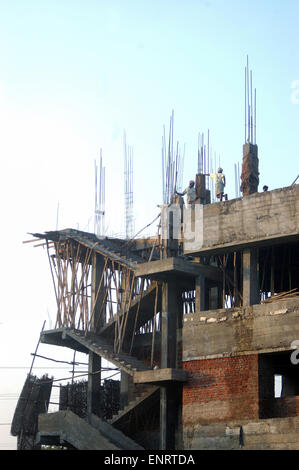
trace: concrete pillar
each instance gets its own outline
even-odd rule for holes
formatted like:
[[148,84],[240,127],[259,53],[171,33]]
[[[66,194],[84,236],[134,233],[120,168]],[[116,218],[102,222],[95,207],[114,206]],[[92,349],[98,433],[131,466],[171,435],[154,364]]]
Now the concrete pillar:
[[202,311],[206,309],[206,281],[204,275],[200,275],[196,277],[195,282],[195,311],[196,313],[200,311]]
[[254,193],[258,192],[259,178],[259,169],[258,148],[256,144],[247,143],[243,145],[243,159],[242,163],[241,184],[241,191],[244,197]]
[[[177,327],[181,325],[182,321],[183,305],[181,292],[175,281],[171,281],[162,283],[162,301],[161,324],[161,368],[175,368],[177,365]],[[178,401],[179,399],[176,387],[172,386],[164,386],[160,388],[160,449],[163,450],[169,449],[170,450],[175,448],[175,432],[178,416]]]
[[[100,281],[101,281],[104,264],[103,257],[98,254],[94,253],[92,261],[92,281],[91,304],[91,313],[94,309],[91,325],[91,331],[97,333],[103,324],[104,322],[104,317],[103,313],[100,312],[103,301],[105,292],[104,285],[104,278],[102,281],[101,288],[97,297],[97,293]],[[92,413],[100,415],[100,402],[101,372],[97,372],[101,370],[101,357],[92,352],[89,352],[88,374],[87,401],[87,412],[89,416]]]
[[217,286],[213,286],[210,288],[209,303],[209,309],[213,310],[219,308],[218,299],[218,288]]
[[[103,309],[102,308],[105,292],[105,281],[104,276],[102,280],[102,275],[104,267],[104,260],[102,256],[94,252],[92,262],[92,275],[91,304],[91,311],[94,311],[91,323],[91,331],[97,333],[101,328],[105,322],[105,314],[104,316],[105,308]],[[97,293],[99,287],[101,281],[101,285],[99,293]],[[103,311],[101,313],[101,308]]]
[[181,294],[175,281],[170,281],[162,283],[162,301],[161,324],[161,368],[176,367],[176,339],[177,325],[179,321],[179,317],[182,316],[182,309]]
[[182,237],[182,223],[183,211],[182,198],[173,198],[170,205],[166,204],[161,206],[162,239],[163,254],[163,258],[166,258],[170,256],[177,256],[178,253],[179,243]]
[[88,376],[87,399],[87,413],[89,417],[92,413],[98,416],[101,414],[100,409],[100,395],[101,377],[101,373],[94,373],[101,370],[101,357],[91,352],[89,353],[88,372]]
[[201,174],[197,174],[196,177],[196,183],[195,181],[196,187],[196,196],[197,198],[196,203],[205,204],[206,202],[206,186],[205,175]]
[[130,378],[128,374],[121,370],[120,394],[120,408],[123,409],[128,404],[129,386],[129,380]]
[[247,306],[252,305],[259,303],[258,280],[258,248],[252,248],[250,249],[244,249],[243,254],[243,306]]
[[162,386],[160,392],[160,450],[175,450],[175,436],[177,427],[178,419],[178,409],[180,409],[178,398],[178,390],[176,386]]

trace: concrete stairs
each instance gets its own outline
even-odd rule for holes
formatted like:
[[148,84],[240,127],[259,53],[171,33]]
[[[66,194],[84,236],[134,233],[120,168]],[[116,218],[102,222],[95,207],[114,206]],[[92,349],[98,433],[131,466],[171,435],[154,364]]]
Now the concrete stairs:
[[[99,332],[99,334],[108,338],[112,338],[114,334],[115,324],[117,321],[121,322],[124,315],[128,313],[126,330],[132,334],[135,326],[137,330],[154,316],[154,311],[156,291],[156,284],[151,284],[145,289],[143,293],[138,295],[131,301],[130,308],[125,310],[124,312],[118,311],[109,322],[104,325]],[[157,307],[157,311],[159,311],[161,307],[161,292],[160,287],[158,292]],[[137,320],[135,325],[135,321],[137,310],[138,308],[138,313]]]
[[65,330],[65,334],[78,342],[87,349],[104,358],[128,374],[133,376],[135,372],[140,371],[151,370],[150,368],[136,358],[128,354],[122,352],[118,353],[114,353],[113,346],[98,336],[90,333],[85,334],[85,333],[81,331],[69,330]]
[[115,425],[127,419],[129,415],[132,411],[136,411],[142,407],[145,409],[151,404],[153,400],[159,396],[159,392],[160,388],[155,386],[148,386],[143,392],[133,400],[126,406],[115,415],[108,421],[111,425]]
[[36,444],[47,445],[60,445],[79,450],[143,450],[143,448],[120,431],[109,424],[103,421],[95,415],[91,415],[89,421],[81,418],[69,410],[52,413],[39,414],[38,429]]

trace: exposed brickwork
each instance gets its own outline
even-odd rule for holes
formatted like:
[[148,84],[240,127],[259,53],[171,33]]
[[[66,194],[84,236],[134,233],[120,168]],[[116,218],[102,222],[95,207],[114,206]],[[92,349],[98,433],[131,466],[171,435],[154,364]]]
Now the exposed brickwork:
[[183,362],[183,368],[190,372],[190,378],[183,388],[183,424],[217,422],[225,420],[246,419],[254,419],[258,418],[259,397],[258,396],[258,355],[244,355],[235,357]]

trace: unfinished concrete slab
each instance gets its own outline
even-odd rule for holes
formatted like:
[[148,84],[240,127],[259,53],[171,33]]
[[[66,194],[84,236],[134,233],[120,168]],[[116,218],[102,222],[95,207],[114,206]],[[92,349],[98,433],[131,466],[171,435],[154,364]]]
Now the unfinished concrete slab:
[[169,383],[178,382],[185,382],[188,378],[188,372],[181,369],[164,368],[162,369],[153,370],[142,372],[136,372],[134,375],[134,383],[150,383],[158,385],[161,384],[161,385]]
[[195,221],[198,230],[202,230],[201,245],[191,250],[185,250],[185,254],[210,254],[222,252],[226,250],[247,247],[251,245],[258,245],[269,244],[284,240],[299,239],[299,185],[288,187],[260,193],[255,193],[245,197],[218,203],[203,205],[202,221]]
[[207,278],[217,281],[221,280],[221,273],[219,269],[213,266],[204,266],[197,262],[191,261],[181,258],[174,257],[172,258],[167,258],[162,260],[154,261],[138,265],[136,269],[136,276],[141,278],[146,277],[159,280],[179,279],[194,278],[200,275],[203,275]]

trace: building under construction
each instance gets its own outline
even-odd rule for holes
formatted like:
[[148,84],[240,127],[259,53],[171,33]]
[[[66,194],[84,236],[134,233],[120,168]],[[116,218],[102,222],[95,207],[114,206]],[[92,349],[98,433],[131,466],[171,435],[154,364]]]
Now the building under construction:
[[[299,380],[298,376],[299,344],[299,186],[295,184],[284,188],[259,192],[258,154],[250,112],[246,128],[241,179],[242,197],[211,203],[204,169],[196,175],[196,201],[187,209],[179,195],[161,206],[159,234],[152,238],[115,239],[71,229],[32,234],[35,240],[41,240],[46,248],[57,304],[55,329],[41,331],[41,342],[85,353],[88,359],[88,379],[82,386],[75,382],[61,393],[59,412],[47,413],[47,404],[35,414],[34,446],[53,445],[77,449],[133,450],[138,449],[186,450],[205,449],[299,449]],[[120,371],[121,380],[105,387],[103,383],[103,359]],[[14,427],[14,435],[20,436],[21,424]]]

